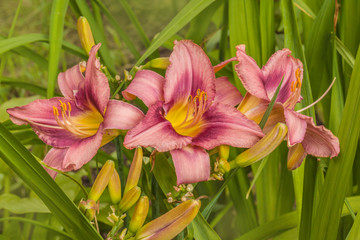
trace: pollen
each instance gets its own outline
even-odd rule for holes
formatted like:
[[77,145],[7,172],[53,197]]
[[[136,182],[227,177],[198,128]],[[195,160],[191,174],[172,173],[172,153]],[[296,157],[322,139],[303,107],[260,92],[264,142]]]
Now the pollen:
[[298,89],[300,89],[302,84],[300,75],[301,73],[300,69],[298,67],[295,72],[296,81],[291,82],[291,92],[295,92]]

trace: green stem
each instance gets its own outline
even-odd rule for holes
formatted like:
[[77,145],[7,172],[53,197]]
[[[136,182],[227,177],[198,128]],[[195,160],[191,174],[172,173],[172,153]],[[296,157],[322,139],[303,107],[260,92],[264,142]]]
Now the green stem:
[[115,143],[117,159],[117,167],[121,182],[121,189],[124,190],[125,188],[125,181],[124,164],[124,160],[122,146],[122,136],[119,136],[115,138]]
[[[119,221],[120,222],[115,223],[115,224],[112,228],[110,232],[107,237],[107,239],[114,239],[114,238],[116,234],[124,224],[124,222],[121,218]],[[119,215],[121,215],[120,213]]]

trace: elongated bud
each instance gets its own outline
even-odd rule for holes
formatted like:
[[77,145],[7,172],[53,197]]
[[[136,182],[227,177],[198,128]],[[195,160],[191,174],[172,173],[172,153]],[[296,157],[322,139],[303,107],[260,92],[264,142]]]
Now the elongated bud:
[[218,166],[219,171],[223,174],[225,174],[225,173],[230,171],[230,165],[228,161],[222,158],[220,158],[218,162],[219,163]]
[[135,152],[131,166],[129,172],[127,180],[124,191],[124,194],[131,189],[136,186],[137,186],[139,180],[142,167],[143,151],[141,147],[138,147]]
[[119,209],[121,212],[125,212],[129,209],[136,203],[139,198],[141,194],[141,188],[136,186],[135,187],[131,189],[127,192],[124,195],[119,204]]
[[81,45],[88,55],[91,49],[95,44],[91,29],[89,24],[86,18],[82,16],[80,16],[77,22],[77,28],[81,44]]
[[170,62],[168,57],[159,57],[161,58],[157,58],[150,61],[143,66],[143,68],[153,68],[162,69],[166,70],[170,63]]
[[266,156],[270,154],[275,148],[279,146],[284,139],[287,133],[287,126],[283,123],[277,123],[273,129],[268,133],[252,147],[237,156],[235,160],[229,162],[231,169],[238,167],[245,167],[253,163],[262,159]]
[[108,184],[109,193],[111,200],[113,204],[117,204],[121,199],[121,183],[120,178],[116,170],[115,168]]
[[227,160],[229,157],[229,152],[230,150],[228,145],[220,145],[218,148],[219,153],[219,157],[225,160]]
[[112,176],[114,171],[114,167],[115,165],[113,161],[109,160],[103,165],[103,166],[99,173],[89,194],[88,199],[93,199],[91,200],[97,201],[100,197],[108,184],[110,179]]
[[149,207],[149,200],[147,196],[142,196],[137,203],[135,207],[134,212],[129,225],[129,232],[133,233],[134,234],[142,227],[146,219],[148,213]]
[[175,237],[179,233],[194,219],[197,214],[199,210],[201,205],[200,200],[189,200],[182,203],[168,212],[143,226],[137,233],[135,237],[136,240],[144,239],[148,240],[159,239],[171,239]]

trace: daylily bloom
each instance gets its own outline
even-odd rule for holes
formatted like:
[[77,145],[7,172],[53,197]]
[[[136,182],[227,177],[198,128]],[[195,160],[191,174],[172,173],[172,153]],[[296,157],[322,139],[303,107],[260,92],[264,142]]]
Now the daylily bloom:
[[340,150],[338,138],[323,126],[316,126],[311,117],[300,114],[294,110],[295,105],[303,99],[300,94],[303,74],[303,67],[301,61],[292,57],[290,49],[282,49],[273,54],[265,65],[260,69],[257,65],[254,59],[247,55],[245,51],[245,45],[239,45],[237,48],[237,56],[239,63],[234,67],[237,73],[244,86],[248,92],[238,108],[243,113],[249,118],[259,123],[283,77],[283,81],[273,109],[264,128],[265,133],[269,132],[275,125],[278,122],[286,123],[288,130],[287,140],[289,149],[288,158],[288,169],[294,169],[300,166],[304,158],[308,154],[318,157],[333,157],[337,156]]
[[[124,142],[124,146],[131,149],[138,146],[153,147],[160,152],[170,151],[175,167],[177,178],[177,184],[198,182],[208,180],[210,173],[210,162],[208,153],[204,151],[223,144],[239,147],[250,147],[258,141],[264,134],[256,123],[248,119],[232,106],[234,98],[228,98],[225,94],[238,91],[233,87],[228,89],[220,88],[217,84],[229,84],[225,78],[215,79],[214,70],[209,59],[200,47],[190,41],[176,41],[173,51],[169,58],[170,64],[164,77],[150,70],[144,70],[138,71],[128,88],[123,92],[123,96],[129,100],[139,97],[149,108],[145,118],[136,126],[127,133]],[[238,101],[241,96],[237,93]]]
[[[91,160],[101,146],[109,142],[120,133],[118,129],[126,130],[131,128],[137,124],[144,116],[142,112],[137,108],[125,102],[114,100],[109,100],[110,94],[110,90],[106,76],[99,70],[100,66],[100,62],[96,59],[96,53],[100,46],[100,43],[91,49],[86,67],[85,78],[82,74],[84,64],[79,64],[58,75],[58,81],[59,87],[64,97],[56,97],[44,100],[37,100],[27,105],[13,108],[7,110],[12,121],[17,125],[29,124],[37,134],[41,140],[53,147],[44,158],[44,162],[51,167],[63,171],[67,171],[76,170]],[[56,172],[48,170],[52,177],[56,176]]]

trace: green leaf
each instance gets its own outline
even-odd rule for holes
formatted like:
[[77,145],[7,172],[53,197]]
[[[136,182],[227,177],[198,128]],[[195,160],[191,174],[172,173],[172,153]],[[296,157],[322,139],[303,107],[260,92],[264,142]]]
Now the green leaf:
[[[158,48],[181,29],[195,17],[203,10],[213,2],[216,0],[191,0],[170,22],[159,34],[153,41],[152,43],[145,52],[135,65],[138,66]],[[131,72],[132,74],[134,71],[134,67]]]
[[351,229],[347,238],[347,240],[356,240],[360,239],[360,214],[358,213],[353,225]]
[[208,239],[215,240],[220,240],[220,238],[216,232],[214,230],[207,222],[204,218],[201,213],[198,213],[197,215],[191,223],[194,229],[194,235],[195,239],[200,240],[210,240]]
[[270,238],[275,235],[286,230],[293,228],[297,226],[298,218],[297,213],[298,212],[294,211],[293,212],[285,214],[271,221],[261,225],[244,234],[240,237],[236,238],[236,240],[261,240]]
[[50,18],[50,22],[49,27],[50,25],[49,38],[49,53],[48,76],[47,97],[50,98],[54,96],[55,87],[57,79],[58,71],[58,67],[62,43],[63,33],[64,19],[68,4],[68,0],[56,0],[53,1],[51,13]]
[[147,36],[144,30],[141,25],[136,16],[129,5],[126,0],[119,0],[125,11],[128,16],[138,32],[146,48],[147,47],[150,45],[150,41]]
[[32,212],[41,213],[49,213],[48,209],[40,199],[34,198],[21,198],[18,196],[13,194],[7,193],[0,195],[0,209],[6,209],[13,213],[17,214],[34,213]]
[[14,87],[19,88],[25,89],[36,94],[46,97],[47,91],[46,93],[46,88],[35,85],[35,84],[24,81],[19,81],[16,79],[11,78],[2,76],[0,76],[0,80],[3,85],[6,85]]
[[274,1],[272,0],[263,0],[261,1],[260,2],[260,23],[261,45],[261,49],[262,65],[265,65],[269,57],[273,54],[275,45],[275,30]]
[[18,98],[13,98],[8,101],[5,102],[0,105],[0,123],[9,119],[9,116],[7,112],[5,111],[9,108],[25,105],[35,100],[41,98],[38,96],[30,96],[32,97]]
[[340,153],[338,157],[331,160],[328,169],[324,185],[322,189],[315,217],[314,216],[313,226],[316,231],[311,231],[311,239],[336,239],[338,229],[340,220],[340,214],[343,204],[347,187],[350,184],[349,179],[351,172],[357,147],[360,128],[359,120],[360,118],[360,95],[358,94],[360,90],[360,48],[359,48],[355,62],[353,73],[351,77],[350,84],[338,135],[340,143]]
[[33,33],[31,34],[27,34],[16,37],[0,40],[0,54],[6,52],[15,48],[29,43],[41,41],[48,41],[48,37],[46,35],[42,34]]
[[337,36],[335,36],[336,48],[336,49],[338,52],[349,65],[352,69],[354,67],[355,61],[355,60],[351,52],[350,51],[344,44]]
[[52,213],[70,234],[76,239],[97,239],[101,240],[102,238],[85,217],[56,184],[50,176],[25,147],[7,130],[0,123],[0,156],[9,166],[43,201]]

